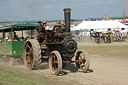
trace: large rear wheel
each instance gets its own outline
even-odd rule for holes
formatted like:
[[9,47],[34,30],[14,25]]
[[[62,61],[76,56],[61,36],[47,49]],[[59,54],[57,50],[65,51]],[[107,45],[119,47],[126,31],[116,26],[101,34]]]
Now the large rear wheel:
[[52,51],[49,57],[49,67],[52,73],[52,74],[56,75],[60,75],[59,74],[62,69],[62,59],[60,53],[57,51]]
[[75,57],[76,65],[76,66],[80,72],[87,72],[89,70],[90,64],[90,59],[88,54],[86,50],[82,50],[77,52]]
[[37,69],[38,67],[39,64],[40,66],[42,56],[41,53],[41,49],[38,41],[34,39],[29,39],[31,40],[27,40],[24,46],[24,62],[26,66],[27,67],[32,70],[33,69]]

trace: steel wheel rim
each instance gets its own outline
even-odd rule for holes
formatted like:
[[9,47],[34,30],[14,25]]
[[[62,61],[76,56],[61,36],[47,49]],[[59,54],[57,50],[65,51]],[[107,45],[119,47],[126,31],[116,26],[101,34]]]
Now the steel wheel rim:
[[55,73],[57,72],[58,68],[58,61],[57,57],[53,52],[50,57],[51,62],[50,65],[51,63],[52,72]]
[[80,72],[84,72],[84,73],[88,71],[90,66],[90,58],[86,50],[83,49],[83,50],[77,52],[75,57],[76,65],[76,66]]
[[78,53],[78,60],[81,60],[83,62],[78,62],[77,64],[80,71],[83,71],[86,67],[86,56],[83,52],[79,52],[81,53]]
[[28,68],[32,68],[33,64],[33,60],[34,58],[33,54],[33,50],[32,46],[30,42],[28,42],[25,47],[25,59],[24,57],[26,65]]

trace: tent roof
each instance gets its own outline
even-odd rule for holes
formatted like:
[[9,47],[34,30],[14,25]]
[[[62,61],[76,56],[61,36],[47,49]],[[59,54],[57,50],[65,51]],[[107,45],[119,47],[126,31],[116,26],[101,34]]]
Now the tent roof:
[[115,29],[119,28],[117,29],[122,28],[128,28],[128,26],[125,25],[116,20],[111,20],[107,21],[84,21],[77,26],[73,28],[77,28],[78,30],[78,28],[83,30],[84,29],[105,29],[112,28],[110,29]]

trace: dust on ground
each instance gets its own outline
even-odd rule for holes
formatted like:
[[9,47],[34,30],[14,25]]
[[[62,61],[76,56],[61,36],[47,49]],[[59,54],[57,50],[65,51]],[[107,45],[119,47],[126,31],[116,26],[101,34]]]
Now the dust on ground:
[[[127,79],[128,81],[128,57],[115,57],[120,55],[113,54],[115,55],[110,55],[107,57],[103,57],[108,55],[104,54],[101,54],[103,55],[97,53],[97,54],[89,52],[90,58],[90,68],[88,72],[86,73],[78,72],[78,71],[74,64],[68,64],[62,71],[62,75],[58,76],[56,76],[52,75],[50,71],[47,63],[42,63],[40,66],[39,70],[31,70],[31,71],[27,69],[24,65],[18,65],[12,66],[7,63],[4,63],[0,61],[0,69],[2,69],[13,72],[19,73],[23,75],[32,75],[29,77],[31,77],[35,78],[35,82],[38,82],[35,84],[39,85],[43,84],[44,85],[51,85],[49,84],[56,85],[126,85],[128,84]],[[78,42],[78,46],[80,47],[85,46],[121,46],[127,46],[128,48],[128,44],[127,42],[113,43],[103,44],[105,43],[98,44],[82,42]],[[40,81],[37,79],[41,79],[45,81]],[[46,82],[50,82],[51,83],[46,83]],[[96,51],[94,50],[92,49],[92,51]],[[102,53],[102,52],[103,51],[99,52]],[[47,79],[49,80],[44,80]],[[118,53],[118,50],[117,51]]]

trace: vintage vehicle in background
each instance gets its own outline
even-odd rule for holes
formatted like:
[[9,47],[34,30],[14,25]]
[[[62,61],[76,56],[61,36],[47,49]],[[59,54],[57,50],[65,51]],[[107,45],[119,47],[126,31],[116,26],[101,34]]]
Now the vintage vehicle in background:
[[97,42],[95,43],[100,44],[101,41],[104,41],[104,37],[102,33],[103,32],[94,32],[90,33],[91,41],[93,42]]
[[[62,69],[62,68],[66,66],[66,64],[73,63],[77,64],[76,65],[76,66],[80,72],[87,72],[89,69],[90,63],[90,59],[88,54],[87,51],[83,50],[79,51],[76,52],[77,48],[77,44],[72,38],[72,34],[70,31],[70,14],[71,10],[69,7],[68,9],[64,9],[65,21],[65,25],[61,24],[55,25],[53,28],[53,30],[50,30],[45,33],[40,33],[40,36],[36,39],[32,37],[32,33],[36,26],[35,24],[18,24],[7,27],[0,28],[0,32],[2,32],[2,40],[0,43],[0,55],[5,55],[11,57],[11,60],[17,58],[23,58],[25,64],[27,68],[32,69],[38,69],[38,67],[43,61],[48,60],[49,64],[49,67],[52,73],[56,75],[59,75]],[[13,37],[13,32],[16,31],[22,31],[22,38],[23,36],[23,31],[25,30],[31,30],[31,35],[28,39],[20,41],[14,41],[12,38],[12,41],[4,41],[5,33],[7,32],[11,32],[11,37]],[[74,60],[71,58],[75,57]],[[43,37],[48,37],[46,38]]]
[[111,43],[112,42],[112,38],[113,34],[112,32],[107,32],[103,33],[105,41],[103,42],[107,43]]
[[90,32],[91,41],[93,42],[97,42],[95,43],[100,44],[102,42],[107,43],[111,43],[112,41],[112,37],[113,33],[111,32],[103,32],[105,33],[99,32],[92,32],[91,34]]

